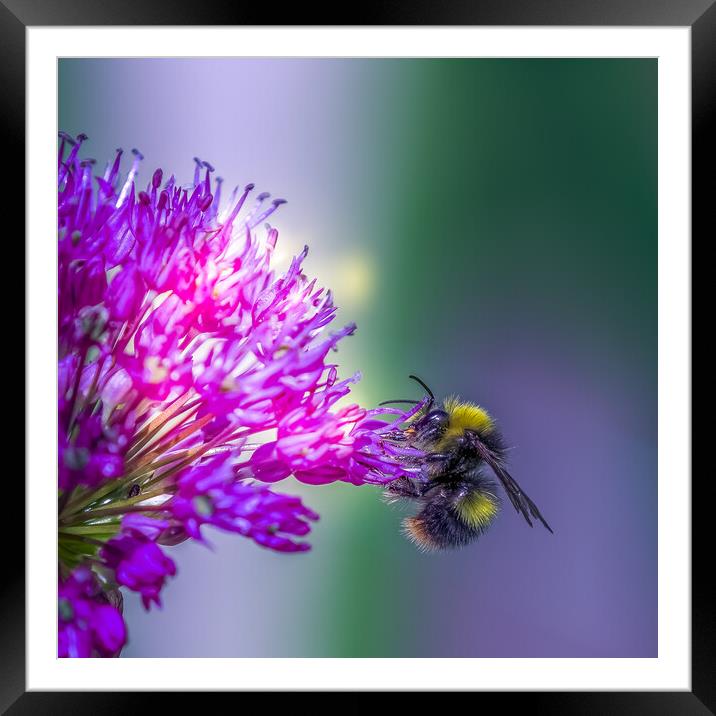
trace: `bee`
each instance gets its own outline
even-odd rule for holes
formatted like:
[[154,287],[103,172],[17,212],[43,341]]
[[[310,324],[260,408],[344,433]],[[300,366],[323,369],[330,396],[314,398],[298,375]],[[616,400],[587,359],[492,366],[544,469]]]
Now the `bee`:
[[527,496],[505,468],[506,446],[493,418],[481,406],[450,396],[439,404],[429,387],[417,376],[409,376],[421,385],[428,395],[423,401],[405,400],[390,400],[379,404],[402,403],[423,404],[409,420],[405,428],[395,430],[389,436],[392,440],[423,451],[428,480],[402,477],[390,483],[384,492],[387,502],[407,500],[417,502],[419,507],[416,514],[403,520],[404,533],[422,550],[430,551],[461,547],[480,537],[492,523],[501,506],[495,479],[500,483],[511,503],[531,527],[538,520],[549,532],[553,531],[531,499]]

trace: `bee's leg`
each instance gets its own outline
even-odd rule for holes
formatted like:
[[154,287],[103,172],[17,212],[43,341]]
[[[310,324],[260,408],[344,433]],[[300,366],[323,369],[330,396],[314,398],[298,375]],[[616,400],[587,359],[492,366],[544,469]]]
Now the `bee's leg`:
[[396,442],[404,442],[408,440],[408,436],[406,436],[405,431],[399,430],[394,430],[383,434],[383,438]]
[[[430,490],[438,486],[434,479],[429,480],[413,479],[405,477],[401,477],[388,484],[385,490],[387,496],[397,496],[411,498],[418,498],[422,497]],[[442,453],[431,453],[425,456],[425,460],[428,464],[428,474],[436,474],[442,472],[442,466],[452,457],[448,454]]]
[[451,471],[450,469],[453,459],[452,455],[445,453],[429,453],[423,459],[424,465],[428,476],[432,484],[442,476]]
[[421,497],[423,493],[424,485],[430,484],[404,477],[400,477],[387,485],[385,489],[386,495],[413,498],[417,498]]
[[450,459],[452,455],[445,453],[430,453],[425,456],[425,461],[428,463],[438,463],[444,462]]

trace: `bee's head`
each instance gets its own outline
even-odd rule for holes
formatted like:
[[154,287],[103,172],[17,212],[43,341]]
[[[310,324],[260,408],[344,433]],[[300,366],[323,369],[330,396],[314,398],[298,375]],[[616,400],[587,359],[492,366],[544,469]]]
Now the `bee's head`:
[[487,436],[495,430],[494,421],[485,409],[475,404],[462,401],[457,397],[453,396],[446,399],[441,406],[433,408],[429,405],[425,407],[426,412],[416,417],[405,432],[420,442],[429,445],[438,451],[449,450],[468,430],[480,436]]
[[442,436],[448,428],[449,424],[449,414],[443,409],[438,408],[430,410],[412,424],[408,430],[421,441],[432,443],[440,440]]
[[[486,410],[476,404],[462,401],[456,396],[448,397],[441,407],[436,407],[435,396],[428,386],[417,376],[411,375],[409,377],[419,383],[425,390],[429,399],[425,398],[424,404],[405,432],[407,436],[429,445],[438,450],[450,449],[468,430],[480,436],[487,436],[495,430],[494,422]],[[410,403],[418,405],[418,400],[397,400],[383,401],[380,405],[395,403]]]

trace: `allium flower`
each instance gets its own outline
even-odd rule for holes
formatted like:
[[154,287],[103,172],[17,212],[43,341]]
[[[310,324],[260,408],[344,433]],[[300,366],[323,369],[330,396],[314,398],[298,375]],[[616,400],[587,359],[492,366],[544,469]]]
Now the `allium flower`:
[[142,156],[136,149],[128,175],[120,180],[121,150],[101,175],[94,172],[94,161],[79,158],[84,135],[73,138],[61,132],[58,165],[58,365],[59,553],[60,557],[59,656],[106,656],[118,653],[125,641],[125,628],[115,603],[121,586],[139,593],[146,608],[160,603],[160,590],[177,569],[162,548],[190,538],[206,543],[202,528],[209,526],[248,537],[260,545],[286,553],[309,549],[302,540],[318,516],[294,497],[281,494],[264,485],[291,475],[313,485],[342,480],[356,485],[381,483],[422,474],[421,454],[391,439],[392,429],[410,416],[395,410],[366,410],[356,405],[338,405],[358,376],[341,381],[329,355],[355,325],[328,332],[336,311],[331,294],[306,277],[301,268],[307,249],[294,259],[286,272],[277,276],[270,264],[279,233],[265,222],[282,202],[262,193],[249,203],[253,184],[236,190],[221,208],[222,179],[212,180],[212,166],[195,158],[193,182],[185,187],[156,169],[144,190],[137,191],[136,179]]

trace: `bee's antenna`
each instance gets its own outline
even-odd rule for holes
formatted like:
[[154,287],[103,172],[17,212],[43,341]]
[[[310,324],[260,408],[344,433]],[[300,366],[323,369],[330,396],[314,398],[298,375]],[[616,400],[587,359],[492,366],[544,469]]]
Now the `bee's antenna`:
[[414,380],[424,388],[427,393],[430,397],[430,401],[427,407],[428,411],[436,399],[431,389],[426,385],[426,383],[416,376],[411,374],[409,378]]

